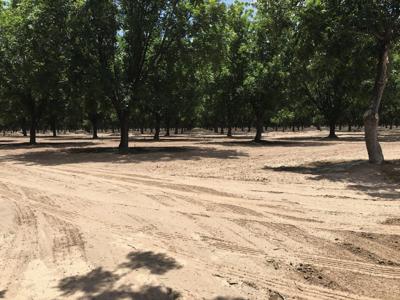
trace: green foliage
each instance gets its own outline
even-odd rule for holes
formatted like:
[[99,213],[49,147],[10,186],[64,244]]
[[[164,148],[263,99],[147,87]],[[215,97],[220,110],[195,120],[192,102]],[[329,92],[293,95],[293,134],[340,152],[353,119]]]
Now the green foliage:
[[399,105],[400,68],[398,50],[400,8],[398,1],[350,1],[345,0],[327,1],[260,0],[252,5],[238,1],[228,5],[219,0],[53,0],[21,0],[4,3],[0,7],[0,126],[4,129],[36,128],[49,129],[120,128],[122,144],[126,148],[128,128],[193,127],[228,128],[228,135],[234,127],[257,127],[257,140],[266,125],[295,126],[348,124],[352,126],[361,126],[363,112],[368,108],[371,91],[374,87],[377,50],[384,40],[391,46],[391,75],[383,101],[382,122],[391,125],[399,124]]

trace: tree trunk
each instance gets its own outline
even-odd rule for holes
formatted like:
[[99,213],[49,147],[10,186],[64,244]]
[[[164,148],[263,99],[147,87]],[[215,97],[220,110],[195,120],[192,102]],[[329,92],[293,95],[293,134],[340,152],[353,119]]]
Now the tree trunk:
[[156,114],[155,119],[156,123],[155,124],[155,129],[154,140],[160,140],[160,127],[161,119],[159,114]]
[[29,144],[31,145],[35,145],[36,143],[36,129],[37,123],[35,114],[33,113],[31,116],[30,133],[30,140]]
[[232,128],[230,125],[228,128],[227,137],[232,137]]
[[92,138],[94,139],[98,139],[98,126],[97,115],[93,115],[90,119],[90,120],[92,124]]
[[378,140],[379,112],[380,107],[383,95],[387,82],[387,75],[389,59],[389,41],[379,41],[379,60],[377,68],[377,72],[375,82],[370,108],[364,115],[365,137],[366,144],[370,163],[377,164],[381,164],[384,162],[384,158],[382,150]]
[[57,137],[56,120],[54,118],[51,123],[52,132],[52,136],[55,137]]
[[22,133],[24,137],[27,137],[27,131],[26,124],[26,120],[27,119],[23,118],[21,124],[22,122],[21,126],[22,124],[21,128],[22,126]]
[[330,133],[328,137],[329,138],[336,139],[338,138],[336,134],[336,124],[333,122],[331,122],[330,125]]
[[129,149],[129,115],[128,115],[127,111],[122,111],[119,113],[120,129],[120,138],[119,151],[122,152],[127,152]]
[[98,139],[98,134],[97,121],[96,121],[92,123],[92,130],[93,130],[92,134],[92,138],[94,139]]
[[258,143],[260,143],[262,139],[263,129],[263,116],[256,116],[256,135],[254,141]]
[[30,113],[31,117],[30,124],[30,140],[29,144],[31,145],[35,145],[36,143],[37,122],[37,120],[36,107],[33,99],[31,97],[30,102]]
[[167,109],[166,113],[165,124],[165,137],[169,137],[170,135],[170,119],[169,112]]

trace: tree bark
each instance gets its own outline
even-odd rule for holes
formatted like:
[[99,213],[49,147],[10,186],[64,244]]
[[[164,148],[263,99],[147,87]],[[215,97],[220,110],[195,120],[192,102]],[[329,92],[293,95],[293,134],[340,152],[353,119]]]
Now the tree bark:
[[92,126],[92,139],[98,139],[98,119],[97,114],[93,114],[90,119]]
[[30,100],[30,113],[31,117],[30,122],[30,140],[29,144],[31,145],[35,145],[36,143],[37,122],[36,106],[31,96],[29,102]]
[[29,144],[32,145],[36,145],[36,129],[37,123],[36,116],[34,112],[32,112],[31,116],[30,133],[30,140]]
[[258,115],[257,117],[256,115],[256,135],[254,141],[258,143],[260,143],[262,139],[263,129],[263,116]]
[[370,108],[364,115],[365,139],[370,163],[377,164],[382,164],[384,160],[382,149],[379,143],[378,137],[379,115],[379,111],[383,95],[387,82],[388,75],[387,75],[389,59],[389,48],[390,44],[389,41],[383,40],[379,42],[379,59],[377,67],[377,72],[375,82]]
[[228,127],[227,137],[232,137],[232,128],[233,127],[229,126]]
[[161,118],[159,114],[156,114],[155,117],[155,129],[154,140],[160,140],[160,136]]
[[92,139],[98,139],[98,134],[97,121],[93,121],[95,122],[92,122]]
[[54,118],[51,123],[52,131],[52,135],[53,137],[57,137],[56,121]]
[[22,133],[24,137],[27,137],[27,131],[26,124],[26,120],[27,119],[23,118],[21,124],[22,122],[21,126],[22,124],[21,128],[22,126]]
[[122,111],[119,113],[120,129],[120,138],[119,151],[122,152],[127,152],[129,149],[129,115],[128,115],[127,111]]
[[330,133],[328,137],[329,138],[336,139],[338,138],[336,134],[336,124],[333,122],[331,122],[329,128],[330,126]]
[[170,135],[170,119],[169,112],[167,109],[166,113],[165,124],[165,137],[169,137]]

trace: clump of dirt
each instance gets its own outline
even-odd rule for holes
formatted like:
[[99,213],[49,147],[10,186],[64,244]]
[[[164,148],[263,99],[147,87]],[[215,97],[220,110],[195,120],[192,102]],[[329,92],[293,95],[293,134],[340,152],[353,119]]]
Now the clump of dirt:
[[314,266],[310,264],[304,264],[300,263],[295,267],[295,271],[303,275],[303,278],[308,282],[315,285],[318,285],[332,289],[338,289],[343,290],[343,288],[341,287],[334,281],[324,274],[323,274],[322,270],[317,268]]
[[285,297],[278,292],[271,290],[269,290],[269,300],[285,300]]

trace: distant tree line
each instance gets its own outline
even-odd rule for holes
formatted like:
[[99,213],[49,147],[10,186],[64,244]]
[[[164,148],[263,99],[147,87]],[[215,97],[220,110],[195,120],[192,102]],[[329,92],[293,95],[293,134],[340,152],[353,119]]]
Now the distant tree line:
[[88,130],[97,138],[99,129],[111,129],[120,133],[120,151],[129,148],[129,129],[143,131],[151,127],[155,139],[160,139],[161,128],[165,128],[165,135],[170,135],[172,129],[176,134],[183,128],[202,127],[232,136],[234,128],[248,129],[256,128],[255,142],[259,142],[266,127],[296,130],[309,126],[330,126],[330,138],[335,138],[337,126],[365,128],[367,147],[371,163],[380,163],[384,160],[377,136],[378,123],[391,127],[400,125],[400,62],[399,45],[400,23],[400,2],[396,0],[297,0],[260,0],[251,5],[239,2],[229,5],[217,0],[13,0],[0,4],[0,129],[20,131],[30,138],[30,143],[35,144],[38,130],[51,130],[55,137],[59,130]]

